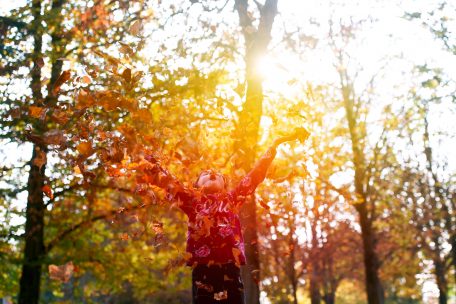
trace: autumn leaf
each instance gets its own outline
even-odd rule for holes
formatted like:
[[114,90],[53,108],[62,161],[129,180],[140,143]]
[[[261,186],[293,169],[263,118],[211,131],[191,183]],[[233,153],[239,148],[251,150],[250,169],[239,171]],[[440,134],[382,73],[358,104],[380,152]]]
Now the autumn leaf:
[[125,241],[129,239],[129,237],[128,233],[123,233],[120,235],[120,239]]
[[94,151],[93,152],[92,146],[90,142],[82,142],[78,144],[77,149],[80,154],[86,157],[90,156]]
[[52,91],[53,96],[56,96],[59,91],[61,86],[70,79],[71,75],[71,72],[67,70],[65,71],[63,71],[54,84]]
[[52,190],[50,186],[48,185],[44,185],[42,188],[43,193],[45,193],[47,197],[48,197],[52,200],[54,198]]
[[128,45],[121,42],[120,43],[121,47],[120,45],[119,51],[124,54],[131,57],[132,56],[134,55],[134,52],[132,48]]
[[136,20],[130,27],[129,29],[130,33],[134,36],[138,36],[139,32],[140,33],[142,26],[142,24],[140,20]]
[[58,123],[59,124],[63,125],[67,123],[69,119],[67,112],[56,109],[56,110],[53,111],[51,116],[52,120]]
[[72,275],[74,270],[74,266],[72,262],[72,261],[60,266],[54,265],[49,265],[48,268],[50,278],[64,283],[68,282]]
[[131,80],[131,69],[127,68],[123,71],[122,76],[126,83],[129,83]]
[[83,75],[85,76],[81,77],[81,82],[85,84],[89,84],[93,81],[92,80],[88,75]]
[[66,142],[66,139],[63,131],[57,129],[53,129],[48,131],[43,134],[43,139],[46,144],[51,145],[65,146]]
[[78,109],[82,109],[84,108],[89,107],[95,104],[95,100],[91,94],[85,89],[81,89],[77,92],[76,99],[76,108]]
[[40,171],[41,169],[41,167],[46,164],[47,160],[47,156],[45,152],[43,151],[38,147],[36,147],[35,152],[36,152],[36,156],[33,161],[33,164],[39,168]]
[[267,210],[270,210],[270,207],[261,199],[258,200],[260,205]]
[[46,114],[48,110],[49,109],[41,107],[35,106],[30,106],[29,109],[29,115],[35,118],[37,118],[43,120],[44,120]]

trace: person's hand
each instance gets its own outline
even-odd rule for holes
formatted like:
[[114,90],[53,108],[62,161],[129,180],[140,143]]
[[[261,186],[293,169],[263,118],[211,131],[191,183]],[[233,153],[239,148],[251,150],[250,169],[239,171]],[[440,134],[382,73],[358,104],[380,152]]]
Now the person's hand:
[[291,134],[287,136],[284,136],[275,140],[274,142],[274,146],[276,147],[282,143],[295,140],[299,140],[302,143],[304,143],[310,135],[310,131],[309,133],[305,128],[301,127],[297,127],[299,128],[295,128],[294,132]]
[[303,143],[307,140],[310,135],[310,132],[306,129],[302,127],[301,127],[294,129],[294,134],[295,138],[299,140],[302,144]]

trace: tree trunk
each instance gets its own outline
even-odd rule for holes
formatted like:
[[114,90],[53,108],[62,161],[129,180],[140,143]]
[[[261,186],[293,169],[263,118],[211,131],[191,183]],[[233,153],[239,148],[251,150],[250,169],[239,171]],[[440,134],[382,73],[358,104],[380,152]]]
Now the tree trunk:
[[319,253],[316,222],[312,222],[311,229],[312,246],[310,254],[310,263],[311,263],[309,291],[311,300],[311,304],[320,304],[321,302],[320,288],[321,278],[321,270],[320,268],[321,256]]
[[448,290],[448,284],[445,275],[446,274],[445,267],[444,263],[438,258],[437,258],[432,262],[434,262],[434,266],[435,270],[436,280],[439,291],[439,304],[447,304],[448,298],[447,294]]
[[[253,28],[252,20],[247,10],[248,6],[247,0],[235,0],[235,7],[239,16],[239,21],[243,31],[245,43],[246,83],[247,87],[246,94],[246,99],[239,117],[238,125],[236,131],[236,140],[234,144],[234,149],[238,154],[242,160],[240,165],[247,173],[251,168],[255,159],[255,155],[258,139],[259,125],[262,114],[263,91],[262,80],[256,69],[256,59],[266,53],[268,45],[271,39],[270,35],[272,26],[277,10],[277,0],[267,0],[260,11],[261,18],[257,29]],[[245,204],[241,210],[241,222],[243,229],[245,244],[245,252],[247,260],[247,265],[242,268],[242,274],[245,290],[245,297],[246,303],[253,304],[259,303],[259,294],[260,264],[258,250],[256,218],[256,205],[253,197],[249,202]]]
[[[40,288],[41,267],[42,259],[45,253],[44,238],[44,216],[45,208],[42,189],[45,178],[45,167],[46,163],[45,156],[47,151],[45,146],[34,145],[31,159],[29,164],[30,170],[27,185],[28,194],[26,212],[25,237],[24,259],[21,277],[18,304],[34,304],[39,302]],[[43,97],[41,91],[41,68],[39,62],[42,52],[41,17],[41,1],[35,0],[32,3],[32,11],[34,18],[33,23],[35,31],[33,35],[34,41],[33,57],[34,65],[31,71],[31,87],[33,99],[35,105],[41,105],[43,101]]]
[[325,304],[334,304],[335,302],[335,292],[332,291],[324,295],[323,299],[324,299]]
[[372,225],[369,221],[367,216],[367,212],[365,204],[363,204],[357,208],[359,215],[360,220],[364,254],[365,278],[368,301],[369,304],[380,304],[384,302],[384,298],[383,289],[378,275],[379,263],[377,255],[375,251],[375,244]]
[[310,287],[310,292],[311,304],[319,304],[321,303],[321,299],[319,282],[318,273],[319,271],[318,266],[318,262],[313,262],[311,266],[310,280],[309,289]]
[[[372,225],[374,219],[372,213],[369,216],[369,211],[367,205],[367,196],[364,185],[365,183],[365,158],[360,135],[363,134],[361,128],[357,123],[357,119],[354,108],[353,93],[348,84],[348,76],[340,73],[342,88],[342,92],[346,114],[352,145],[353,160],[355,172],[354,178],[356,198],[355,207],[359,215],[364,254],[365,278],[367,296],[369,304],[380,304],[384,303],[384,294],[380,279],[378,275],[379,263],[378,257],[375,248],[375,232]],[[374,209],[375,205],[370,207]]]
[[39,150],[44,149],[34,145],[33,150],[33,154],[30,163],[30,171],[28,181],[28,197],[26,215],[25,240],[24,260],[20,282],[19,300],[18,301],[19,304],[34,304],[39,302],[41,269],[42,259],[45,255],[44,236],[44,219],[45,205],[44,205],[42,188],[44,184],[45,173],[45,165],[37,166],[35,161],[47,152]]

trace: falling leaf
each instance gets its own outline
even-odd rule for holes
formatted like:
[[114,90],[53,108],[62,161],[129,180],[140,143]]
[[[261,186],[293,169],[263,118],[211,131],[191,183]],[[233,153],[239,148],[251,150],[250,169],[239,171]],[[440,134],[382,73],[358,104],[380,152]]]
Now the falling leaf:
[[73,167],[73,172],[76,174],[81,174],[82,173],[78,165],[77,165]]
[[260,205],[267,210],[270,210],[270,207],[261,199],[258,200]]
[[130,56],[134,55],[134,51],[133,50],[129,45],[122,43],[120,43],[121,47],[120,45],[119,51],[124,54],[128,56]]
[[52,200],[54,198],[52,190],[50,186],[48,185],[44,185],[42,188],[42,190],[46,195],[48,197]]
[[134,36],[138,36],[138,35],[140,32],[142,25],[141,21],[140,20],[136,20],[130,27],[129,29],[130,33]]
[[225,290],[223,291],[214,293],[214,299],[218,301],[224,300],[228,298],[227,291]]
[[43,120],[44,120],[46,114],[48,110],[49,109],[41,107],[35,106],[30,106],[29,109],[29,115],[35,118],[37,118]]
[[64,283],[68,282],[72,275],[74,270],[74,266],[72,262],[72,261],[69,262],[63,265],[58,266],[56,265],[49,265],[48,268],[50,278]]
[[36,152],[36,156],[33,161],[33,164],[39,168],[40,171],[41,169],[41,167],[46,164],[47,160],[47,156],[45,152],[43,151],[38,147],[37,146],[35,150]]
[[43,139],[46,144],[51,145],[65,146],[66,142],[66,139],[63,131],[57,129],[53,129],[48,131],[43,134]]
[[60,87],[67,81],[69,80],[71,76],[71,72],[67,70],[65,71],[63,71],[54,84],[52,92],[54,97],[55,97],[60,90]]
[[129,237],[128,233],[123,233],[120,235],[120,239],[125,241],[129,239]]
[[59,124],[63,125],[67,123],[69,119],[68,115],[66,111],[58,110],[54,110],[51,116],[52,120],[58,123]]
[[95,105],[95,100],[91,94],[85,89],[81,89],[77,92],[76,99],[76,107],[77,109],[81,109],[92,106],[94,103]]
[[94,151],[93,152],[92,146],[90,142],[82,142],[80,143],[79,143],[77,147],[76,147],[80,154],[86,157],[90,156]]
[[127,68],[123,71],[122,76],[127,83],[129,83],[131,80],[131,69]]
[[88,75],[84,75],[81,79],[81,82],[86,84],[90,84],[92,81],[92,80]]

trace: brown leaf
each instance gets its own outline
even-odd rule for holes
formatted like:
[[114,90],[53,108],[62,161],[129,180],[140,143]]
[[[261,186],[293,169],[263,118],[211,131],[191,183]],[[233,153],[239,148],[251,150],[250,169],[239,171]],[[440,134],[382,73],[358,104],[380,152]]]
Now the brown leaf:
[[63,131],[57,129],[53,129],[53,130],[48,131],[43,134],[43,139],[46,144],[52,145],[65,146],[66,144],[66,139]]
[[127,83],[129,83],[131,80],[131,69],[127,68],[123,71],[122,76]]
[[48,197],[52,200],[54,198],[52,190],[50,186],[48,185],[44,185],[42,188],[42,190],[46,195]]
[[56,96],[59,91],[61,86],[70,79],[71,75],[71,72],[67,70],[65,71],[63,71],[54,84],[52,91],[53,96]]
[[36,156],[33,161],[33,164],[39,168],[40,171],[41,169],[41,167],[46,164],[47,160],[47,156],[45,152],[43,151],[38,147],[36,147],[35,150],[37,155]]
[[60,110],[56,109],[57,110],[54,110],[51,116],[52,120],[58,123],[63,125],[67,123],[69,119],[69,117],[65,111]]
[[48,268],[50,278],[64,283],[68,282],[72,275],[74,270],[74,266],[72,262],[72,261],[69,262],[63,265],[58,266],[56,265],[49,265]]
[[121,45],[119,49],[120,52],[130,57],[134,55],[134,52],[132,48],[128,45],[120,42],[120,46]]
[[138,36],[139,32],[140,33],[142,26],[142,24],[140,20],[136,20],[130,27],[129,29],[130,33],[134,36]]
[[30,106],[29,109],[29,115],[35,118],[37,118],[43,120],[44,120],[46,114],[48,110],[49,109],[41,107],[35,106]]
[[81,109],[92,106],[94,103],[95,105],[95,100],[91,94],[91,93],[85,90],[86,89],[81,89],[77,92],[76,99],[76,107],[77,109]]

